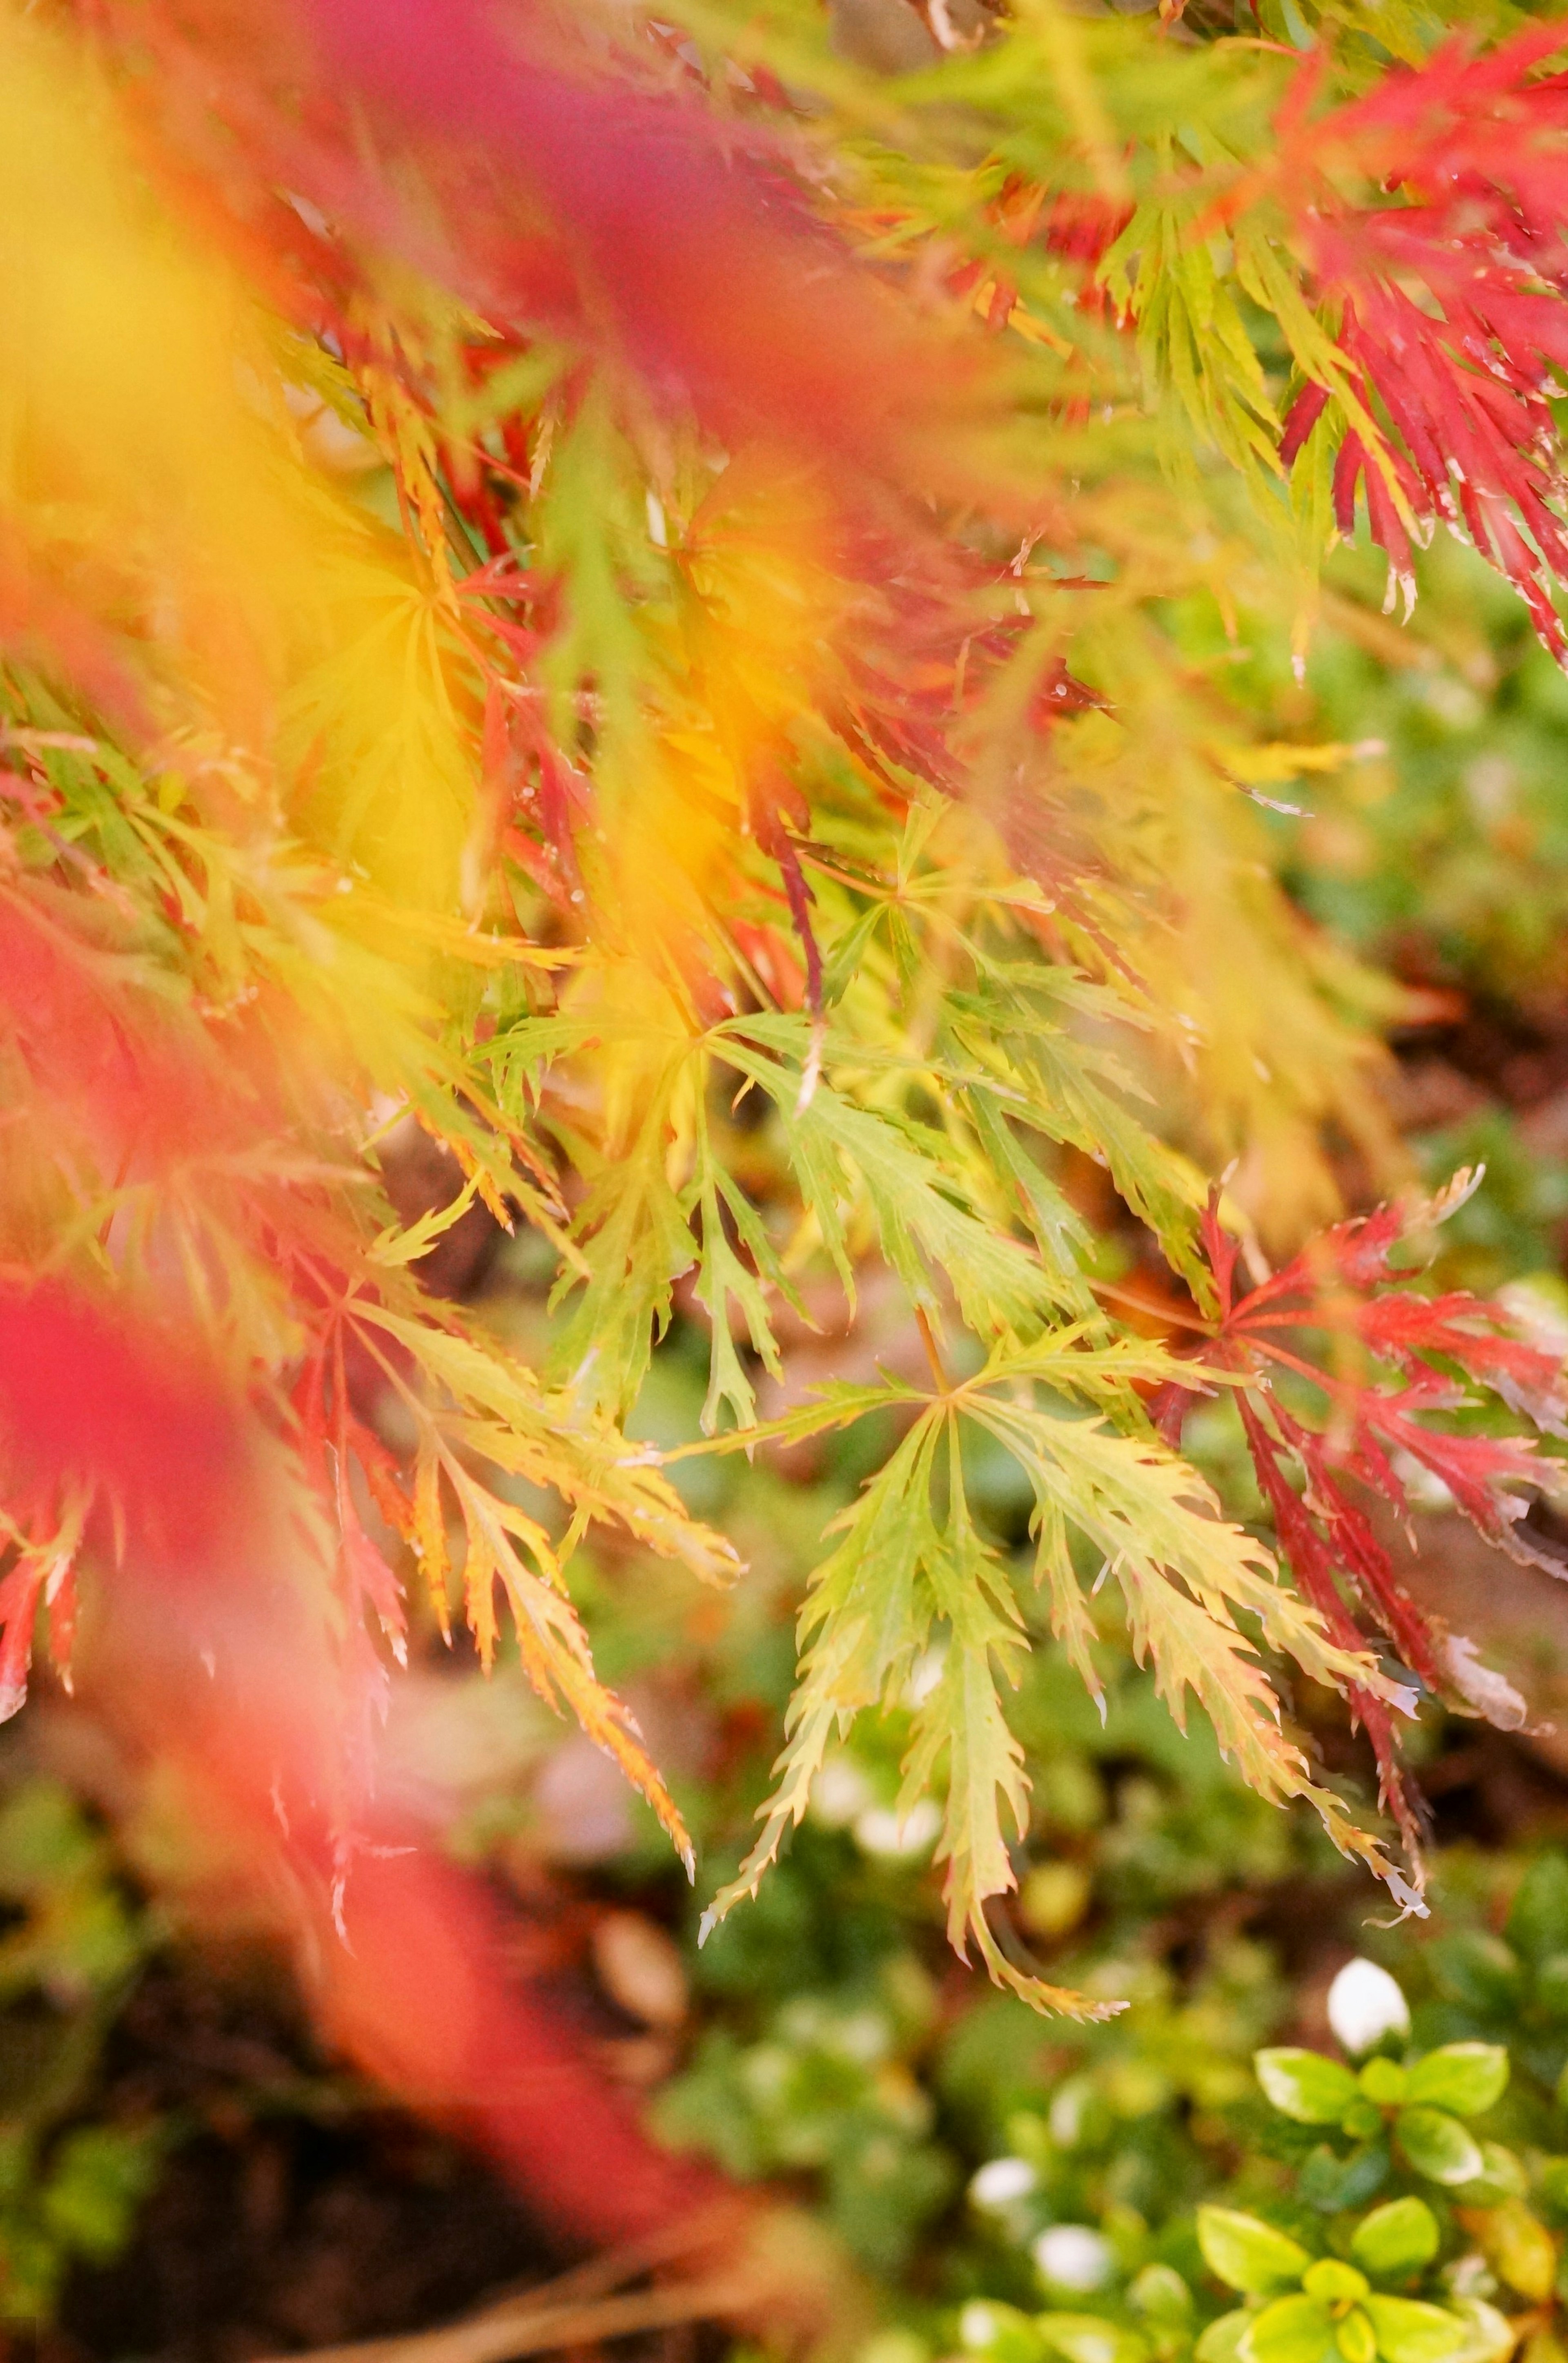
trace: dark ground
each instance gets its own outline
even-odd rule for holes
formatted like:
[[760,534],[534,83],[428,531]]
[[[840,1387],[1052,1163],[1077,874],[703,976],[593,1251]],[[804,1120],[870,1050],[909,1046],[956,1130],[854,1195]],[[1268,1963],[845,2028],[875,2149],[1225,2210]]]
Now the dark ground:
[[376,2336],[447,2321],[502,2284],[547,2279],[564,2261],[489,2168],[452,2142],[326,2073],[282,1980],[252,1964],[227,1976],[192,1955],[154,1964],[111,2036],[97,2106],[109,2115],[164,2113],[193,2127],[168,2161],[129,2250],[108,2269],[77,2272],[69,2284],[59,2327],[38,2346],[39,2363],[83,2363],[89,2357],[157,2357],[159,2363],[248,2363],[248,2357]]

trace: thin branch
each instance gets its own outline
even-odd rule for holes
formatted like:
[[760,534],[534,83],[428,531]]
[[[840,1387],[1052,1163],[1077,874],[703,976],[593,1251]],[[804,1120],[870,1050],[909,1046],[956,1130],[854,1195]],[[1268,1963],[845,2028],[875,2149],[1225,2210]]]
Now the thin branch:
[[756,2293],[752,2281],[732,2275],[601,2301],[525,2309],[515,2301],[433,2331],[306,2351],[304,2357],[266,2358],[266,2363],[511,2363],[511,2358],[590,2346],[602,2341],[723,2314]]
[[606,2294],[651,2269],[711,2245],[712,2227],[704,2216],[589,2260],[547,2282],[508,2291],[471,2314],[432,2330],[308,2350],[303,2356],[265,2357],[261,2363],[507,2363],[513,2358],[710,2318],[756,2296],[755,2277],[713,2277],[614,2297]]

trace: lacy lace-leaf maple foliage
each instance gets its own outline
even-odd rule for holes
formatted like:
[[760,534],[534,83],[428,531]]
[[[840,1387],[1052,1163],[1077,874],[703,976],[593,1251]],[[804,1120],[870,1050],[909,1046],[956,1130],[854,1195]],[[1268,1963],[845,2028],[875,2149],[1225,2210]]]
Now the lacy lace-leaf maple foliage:
[[[226,1377],[296,1495],[343,1663],[346,1822],[373,1769],[373,1715],[418,1570],[439,1625],[461,1605],[487,1659],[504,1598],[530,1677],[613,1753],[683,1846],[678,1814],[624,1706],[599,1684],[569,1590],[572,1554],[599,1530],[726,1581],[737,1561],[622,1429],[678,1300],[712,1332],[707,1425],[723,1446],[889,1409],[904,1429],[812,1581],[780,1787],[734,1900],[800,1815],[828,1733],[900,1688],[933,1638],[946,1656],[915,1718],[906,1792],[943,1788],[951,1931],[1033,2002],[1082,2008],[1019,1963],[990,1917],[1028,1809],[1027,1769],[1005,1714],[1030,1597],[967,1500],[960,1434],[978,1428],[1015,1458],[1035,1498],[1036,1582],[1087,1680],[1096,1679],[1081,1581],[1099,1554],[1175,1713],[1191,1692],[1261,1792],[1309,1798],[1342,1847],[1416,1892],[1282,1726],[1268,1652],[1343,1690],[1375,1740],[1388,1802],[1414,1841],[1389,1735],[1406,1701],[1341,1597],[1356,1587],[1421,1681],[1465,1688],[1401,1607],[1335,1470],[1397,1492],[1397,1449],[1435,1465],[1485,1532],[1518,1539],[1500,1483],[1529,1477],[1523,1447],[1443,1430],[1458,1372],[1536,1405],[1550,1380],[1482,1309],[1384,1287],[1391,1220],[1340,1230],[1242,1300],[1204,1176],[1245,1150],[1253,1218],[1276,1249],[1341,1215],[1324,1128],[1355,1141],[1375,1190],[1400,1169],[1375,1090],[1378,1026],[1411,1004],[1306,929],[1270,878],[1253,795],[1343,751],[1290,743],[1181,638],[1199,608],[1236,638],[1310,634],[1316,559],[1361,484],[1394,567],[1441,514],[1519,582],[1555,647],[1549,370],[1560,343],[1568,166],[1550,29],[1431,54],[1400,11],[1323,10],[1309,65],[1277,44],[1026,5],[894,83],[847,61],[814,7],[607,12],[420,0],[390,20],[370,0],[95,2],[0,16],[0,284],[7,296],[1,540],[0,1046],[12,1118],[0,1197],[0,1261],[30,1322],[156,1324]],[[1239,1391],[1289,1576],[1151,1424],[1195,1370],[1123,1327],[1060,1180],[1062,1148],[1097,1159],[1210,1320],[1205,1381]],[[76,1560],[108,1590],[133,1512],[88,1450],[54,1433],[10,1454],[3,1682],[20,1700],[40,1602],[67,1656]],[[930,1337],[934,1391],[884,1386],[756,1427],[757,1376],[780,1372],[779,1312],[883,1263]],[[475,1197],[555,1258],[554,1364],[534,1372],[425,1283],[420,1259]],[[1365,1354],[1404,1373],[1392,1395],[1324,1367],[1332,1414],[1320,1431],[1259,1388],[1283,1324],[1330,1332],[1319,1275],[1332,1266]],[[453,1159],[453,1203],[405,1226],[386,1200],[381,1142],[406,1119]]]
[[[1368,1492],[1408,1521],[1414,1487],[1430,1479],[1484,1537],[1517,1560],[1560,1579],[1564,1564],[1526,1525],[1529,1485],[1541,1476],[1534,1437],[1434,1428],[1430,1415],[1475,1404],[1477,1386],[1553,1437],[1568,1433],[1561,1358],[1511,1335],[1503,1311],[1465,1292],[1421,1294],[1390,1260],[1411,1237],[1423,1236],[1474,1192],[1482,1176],[1462,1171],[1439,1200],[1383,1209],[1320,1234],[1281,1270],[1247,1291],[1237,1291],[1238,1242],[1222,1230],[1212,1202],[1201,1225],[1219,1298],[1207,1359],[1244,1381],[1235,1396],[1253,1468],[1296,1580],[1341,1647],[1376,1647],[1346,1604],[1342,1587],[1386,1647],[1435,1694],[1444,1692],[1516,1728],[1524,1704],[1506,1681],[1474,1663],[1474,1645],[1420,1611],[1366,1514]],[[1382,1798],[1394,1813],[1419,1875],[1422,1850],[1419,1806],[1401,1770],[1391,1701],[1351,1683],[1347,1694],[1375,1750]],[[1165,1385],[1151,1405],[1162,1434],[1178,1448],[1191,1392],[1176,1381]]]

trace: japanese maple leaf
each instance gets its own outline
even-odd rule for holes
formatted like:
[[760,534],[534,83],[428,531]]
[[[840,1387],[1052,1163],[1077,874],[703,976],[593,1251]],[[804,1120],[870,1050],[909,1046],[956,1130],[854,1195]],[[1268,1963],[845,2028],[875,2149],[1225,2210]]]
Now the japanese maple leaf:
[[[1239,1242],[1221,1225],[1214,1197],[1202,1219],[1202,1240],[1214,1279],[1215,1304],[1204,1360],[1238,1377],[1237,1403],[1257,1480],[1297,1581],[1341,1647],[1366,1649],[1379,1634],[1427,1688],[1516,1722],[1523,1707],[1509,1687],[1473,1666],[1471,1646],[1424,1614],[1403,1584],[1354,1488],[1366,1488],[1408,1519],[1418,1471],[1426,1470],[1484,1537],[1517,1560],[1564,1577],[1568,1568],[1532,1537],[1524,1487],[1541,1481],[1535,1437],[1463,1432],[1433,1420],[1474,1403],[1482,1389],[1550,1435],[1568,1436],[1562,1361],[1515,1335],[1503,1307],[1462,1290],[1426,1295],[1393,1259],[1400,1247],[1461,1204],[1481,1176],[1463,1172],[1436,1201],[1386,1207],[1323,1232],[1281,1270],[1247,1291],[1238,1288]],[[1349,1699],[1375,1749],[1382,1796],[1419,1867],[1421,1807],[1399,1765],[1397,1727],[1387,1702],[1353,1687]],[[1154,1404],[1161,1432],[1176,1446],[1193,1392],[1171,1384]],[[1285,1400],[1275,1381],[1285,1375],[1311,1388],[1324,1407],[1316,1416]]]

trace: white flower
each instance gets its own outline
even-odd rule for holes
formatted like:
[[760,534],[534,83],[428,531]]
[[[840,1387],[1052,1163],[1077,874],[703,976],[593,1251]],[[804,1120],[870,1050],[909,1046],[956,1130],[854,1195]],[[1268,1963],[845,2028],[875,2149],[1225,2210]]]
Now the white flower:
[[964,2306],[960,2314],[958,2326],[960,2342],[966,2349],[982,2351],[991,2344],[997,2334],[999,2324],[994,2309],[982,2301],[971,2301]]
[[1401,1989],[1387,1972],[1373,1961],[1358,1957],[1346,1963],[1335,1976],[1329,1991],[1327,2008],[1331,2031],[1348,2054],[1356,2058],[1370,2050],[1387,2034],[1408,2035],[1410,2027],[1409,2011]]
[[984,2210],[1005,2208],[1026,2195],[1036,2185],[1035,2169],[1025,2159],[1010,2155],[991,2159],[978,2169],[969,2184],[969,2196],[974,2204]]
[[933,1799],[918,1799],[904,1817],[889,1808],[873,1807],[860,1814],[854,1823],[854,1838],[864,1852],[878,1857],[912,1857],[925,1852],[934,1842],[942,1827],[942,1811]]
[[829,1758],[817,1773],[811,1787],[810,1808],[812,1820],[822,1826],[831,1829],[845,1828],[867,1808],[871,1796],[870,1785],[863,1769],[847,1754]]
[[1099,2233],[1085,2225],[1058,2224],[1043,2231],[1032,2244],[1031,2253],[1043,2278],[1062,2288],[1087,2293],[1101,2287],[1111,2275],[1114,2260],[1110,2246]]

